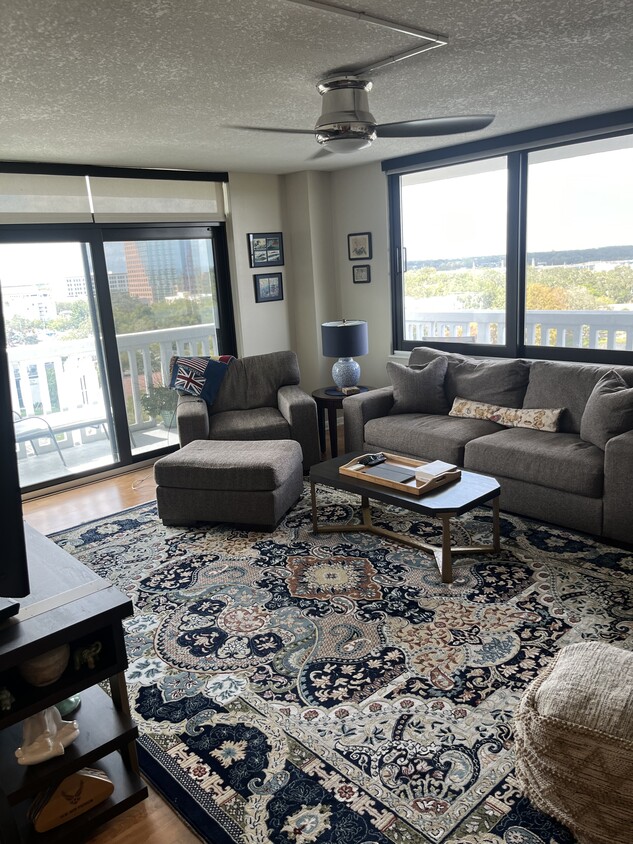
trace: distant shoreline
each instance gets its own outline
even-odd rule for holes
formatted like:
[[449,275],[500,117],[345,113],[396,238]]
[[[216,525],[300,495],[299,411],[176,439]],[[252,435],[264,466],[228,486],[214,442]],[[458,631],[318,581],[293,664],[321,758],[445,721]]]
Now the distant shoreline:
[[[547,266],[576,265],[601,261],[608,262],[633,262],[633,245],[619,245],[586,249],[570,250],[558,250],[546,252],[527,252],[527,265]],[[412,270],[430,267],[440,270],[453,270],[475,266],[479,268],[490,267],[499,267],[505,265],[506,255],[471,256],[460,258],[433,259],[429,260],[411,259],[407,260],[407,269]]]

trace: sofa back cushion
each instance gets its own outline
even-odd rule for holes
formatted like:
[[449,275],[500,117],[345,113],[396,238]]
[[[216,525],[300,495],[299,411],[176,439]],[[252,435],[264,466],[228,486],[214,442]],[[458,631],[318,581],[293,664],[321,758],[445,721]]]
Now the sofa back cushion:
[[557,361],[533,361],[530,370],[530,378],[523,405],[527,408],[549,407],[553,408],[564,407],[565,411],[561,418],[560,431],[579,434],[583,414],[589,397],[598,381],[610,370],[617,371],[624,379],[629,386],[633,386],[633,367],[618,367],[596,364],[585,364]]
[[390,411],[391,414],[414,413],[439,414],[446,415],[449,409],[444,390],[444,382],[448,361],[444,358],[439,357],[424,365],[409,367],[389,361],[386,366],[387,373],[393,386],[394,404]]
[[292,351],[281,351],[271,353],[240,358],[231,363],[213,404],[209,409],[211,414],[234,410],[246,410],[261,407],[277,407],[277,390],[283,386],[300,384],[300,373],[296,354]]
[[497,361],[468,359],[456,364],[449,365],[445,383],[445,389],[451,405],[456,397],[475,400],[507,407],[521,408],[529,379],[529,362],[520,359],[514,360],[505,359]]
[[467,357],[456,353],[444,352],[426,347],[419,347],[412,350],[409,365],[426,363],[438,357],[444,357],[448,362],[445,386],[446,399],[451,407],[456,397],[516,408],[522,407],[529,378],[530,362],[522,359],[479,359]]

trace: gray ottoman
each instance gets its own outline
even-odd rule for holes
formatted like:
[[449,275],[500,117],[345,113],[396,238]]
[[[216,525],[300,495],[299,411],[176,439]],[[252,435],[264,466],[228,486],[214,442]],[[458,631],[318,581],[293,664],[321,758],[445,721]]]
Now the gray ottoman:
[[157,485],[157,501],[159,515],[165,525],[187,525],[202,521],[237,523],[272,530],[301,495],[303,484],[301,445],[293,440],[231,441],[196,440],[154,463],[154,474]]

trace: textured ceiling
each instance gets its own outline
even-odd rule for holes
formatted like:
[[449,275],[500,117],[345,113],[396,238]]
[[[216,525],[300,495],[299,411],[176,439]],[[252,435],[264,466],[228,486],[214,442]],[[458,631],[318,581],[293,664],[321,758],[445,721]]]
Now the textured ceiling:
[[450,37],[449,45],[374,72],[369,106],[379,123],[454,114],[492,112],[498,116],[490,127],[478,133],[430,139],[378,139],[368,150],[310,160],[317,147],[312,137],[256,133],[230,128],[234,123],[312,129],[321,109],[315,84],[332,70],[358,66],[417,45],[415,38],[282,0],[108,0],[99,4],[78,0],[0,0],[0,160],[281,173],[307,169],[331,170],[586,115],[633,106],[633,29],[630,0],[402,0],[345,0],[342,5]]

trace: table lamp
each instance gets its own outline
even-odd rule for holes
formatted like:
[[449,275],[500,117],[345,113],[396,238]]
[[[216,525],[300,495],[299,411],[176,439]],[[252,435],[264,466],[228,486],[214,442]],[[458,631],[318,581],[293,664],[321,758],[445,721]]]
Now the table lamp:
[[368,331],[367,322],[359,320],[343,320],[323,323],[321,327],[322,339],[322,352],[324,356],[338,358],[332,368],[332,375],[334,382],[339,389],[356,386],[360,378],[360,367],[353,357],[368,354]]

